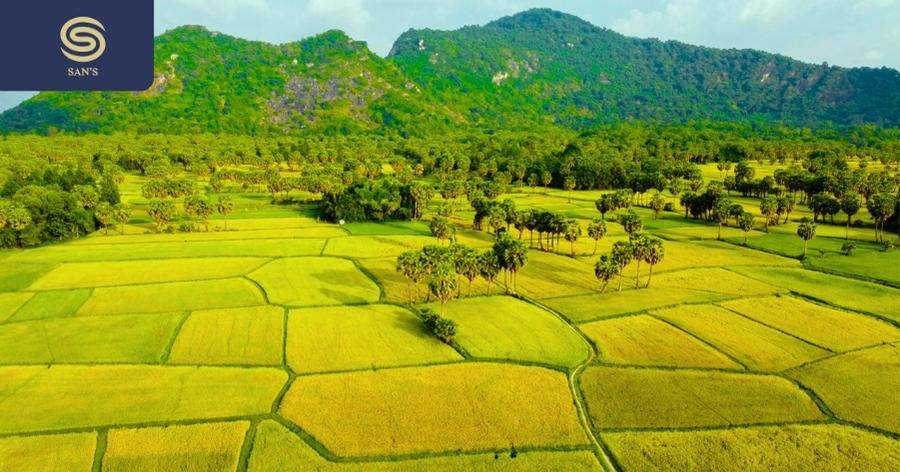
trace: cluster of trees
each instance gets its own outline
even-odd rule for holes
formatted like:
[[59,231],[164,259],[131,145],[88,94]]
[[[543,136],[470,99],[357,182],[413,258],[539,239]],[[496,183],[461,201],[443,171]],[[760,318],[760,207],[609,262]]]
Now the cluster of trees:
[[[209,231],[208,221],[215,212],[224,218],[225,229],[227,230],[228,216],[234,210],[233,200],[227,195],[217,197],[214,201],[202,194],[191,194],[184,199],[184,216],[194,220],[205,226],[205,230]],[[178,217],[179,213],[175,200],[169,199],[153,199],[147,203],[147,212],[154,224],[157,233],[162,232],[166,226]]]
[[618,291],[622,291],[624,276],[623,271],[631,262],[636,262],[635,289],[642,287],[641,264],[646,263],[649,267],[649,275],[644,287],[649,288],[652,280],[653,268],[665,259],[665,248],[662,240],[648,235],[643,232],[643,223],[638,215],[632,211],[619,215],[619,222],[623,227],[628,235],[628,241],[616,241],[610,253],[602,255],[595,265],[595,275],[601,283],[601,293],[605,291],[613,278],[619,277]]
[[323,197],[322,214],[325,219],[334,222],[342,221],[349,222],[371,221],[380,222],[390,220],[414,220],[420,218],[423,210],[434,197],[434,189],[426,184],[417,183],[405,184],[393,178],[384,178],[375,180],[364,180],[340,189],[326,192]]
[[442,316],[444,304],[455,297],[461,296],[463,281],[467,284],[467,296],[471,295],[472,284],[480,277],[488,284],[489,293],[500,274],[504,274],[504,283],[508,294],[515,294],[517,274],[524,268],[528,261],[528,248],[521,242],[504,232],[499,235],[491,248],[482,252],[461,244],[452,244],[448,246],[429,245],[419,251],[412,251],[399,255],[396,264],[396,270],[408,280],[410,304],[414,304],[419,298],[419,286],[424,283],[428,290],[428,300],[433,297],[441,302]]

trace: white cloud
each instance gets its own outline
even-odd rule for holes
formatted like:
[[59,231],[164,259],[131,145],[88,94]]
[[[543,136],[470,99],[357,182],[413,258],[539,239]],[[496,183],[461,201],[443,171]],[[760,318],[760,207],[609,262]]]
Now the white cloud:
[[360,31],[364,29],[372,19],[372,15],[363,5],[362,0],[310,0],[306,6],[305,13],[319,20],[323,20],[327,23],[352,31]]

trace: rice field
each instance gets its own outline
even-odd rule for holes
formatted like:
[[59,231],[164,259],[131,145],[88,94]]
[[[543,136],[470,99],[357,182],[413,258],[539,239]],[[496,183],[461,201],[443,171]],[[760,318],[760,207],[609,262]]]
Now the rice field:
[[[459,300],[447,304],[444,315],[458,324],[457,342],[473,357],[487,359],[513,360],[526,362],[543,363],[572,368],[586,360],[590,354],[589,346],[574,329],[549,312],[511,297],[490,297]],[[440,309],[438,305],[431,305],[436,311]]]
[[582,375],[581,384],[593,424],[601,430],[727,426],[820,420],[827,419],[811,398],[791,382],[780,377],[717,372],[681,371],[602,367],[591,367]]
[[591,323],[581,326],[581,330],[596,344],[600,352],[600,359],[605,363],[642,366],[733,369],[741,370],[742,366],[715,349],[687,333],[653,317],[643,315],[639,316],[619,318]]
[[827,356],[830,352],[802,340],[753,321],[720,307],[709,305],[698,305],[654,311],[653,315],[678,327],[696,336],[736,359],[751,370],[770,371],[779,371]]
[[427,334],[420,320],[412,313],[405,309],[388,305],[371,305],[364,307],[330,307],[293,310],[289,313],[286,350],[288,365],[297,373],[331,372],[454,362],[462,361],[463,357],[453,349]]
[[747,428],[707,431],[675,432],[628,432],[604,434],[603,438],[610,447],[619,464],[626,470],[705,470],[728,471],[766,470],[897,470],[900,465],[900,446],[896,440],[851,427],[838,425],[790,426]]
[[585,432],[581,429],[564,374],[540,368],[495,364],[468,363],[452,365],[359,372],[296,378],[278,410],[284,417],[312,435],[330,451],[341,456],[357,456],[481,450],[536,446],[580,446],[588,444]]
[[379,301],[381,294],[380,288],[349,260],[333,258],[290,258],[275,260],[247,276],[258,283],[265,291],[270,302],[283,305],[296,307],[369,303]]
[[837,356],[790,371],[788,374],[815,391],[829,407],[837,417],[894,433],[900,435],[900,412],[896,407],[897,392],[900,391],[900,346],[891,344]]
[[[752,235],[750,248],[734,243],[744,235],[726,227],[726,241],[716,241],[717,227],[670,212],[657,219],[640,207],[647,233],[665,239],[666,258],[655,267],[651,288],[635,288],[636,264],[624,268],[622,292],[615,277],[603,294],[594,273],[593,241],[582,235],[571,258],[566,240],[554,254],[533,247],[518,280],[518,296],[507,296],[502,273],[494,284],[460,281],[459,296],[443,308],[458,330],[452,346],[439,341],[416,314],[423,306],[441,310],[425,284],[411,285],[396,269],[396,255],[434,243],[427,221],[440,202],[432,204],[423,221],[332,225],[287,206],[272,207],[263,194],[235,193],[236,210],[227,221],[212,219],[209,232],[155,234],[147,216],[139,213],[119,236],[115,227],[74,242],[0,254],[0,470],[219,470],[498,471],[699,470],[892,470],[898,468],[900,423],[896,411],[900,322],[893,253],[874,252],[861,228],[850,233],[861,245],[856,257],[836,255],[829,227],[810,246],[827,252],[800,263],[792,253],[799,243],[790,224]],[[596,192],[524,192],[510,194],[524,208],[553,209],[578,220],[583,230],[595,215]],[[470,229],[471,211],[454,215],[457,241],[484,252],[493,245],[493,235]],[[627,235],[609,214],[608,235],[598,246],[601,254]],[[125,199],[141,204],[140,185],[127,178]],[[641,282],[647,283],[648,268],[642,265]]]

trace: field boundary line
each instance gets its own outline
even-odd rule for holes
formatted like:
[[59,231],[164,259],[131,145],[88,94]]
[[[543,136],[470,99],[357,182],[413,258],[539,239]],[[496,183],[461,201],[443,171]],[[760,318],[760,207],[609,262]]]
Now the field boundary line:
[[108,430],[104,429],[96,431],[96,442],[92,465],[92,472],[102,472],[103,468],[103,462],[108,444]]
[[174,331],[171,339],[167,343],[160,357],[159,361],[161,365],[168,364],[174,346],[184,326],[190,318],[193,312],[188,311],[182,314],[182,318]]
[[243,439],[240,451],[236,472],[244,472],[248,469],[253,447],[255,442],[255,438],[259,421],[255,419],[250,421],[250,423]]
[[742,361],[731,354],[724,351],[714,344],[700,336],[699,336],[672,322],[661,317],[654,313],[650,312],[648,315],[659,321],[672,327],[696,339],[708,347],[709,347],[722,354],[740,366],[745,370],[749,372],[756,372]]
[[731,313],[747,320],[788,336],[809,345],[830,353],[835,353],[836,351],[832,349],[802,338],[801,337],[769,324],[755,319],[749,316],[727,307],[723,306],[719,302],[714,305]]

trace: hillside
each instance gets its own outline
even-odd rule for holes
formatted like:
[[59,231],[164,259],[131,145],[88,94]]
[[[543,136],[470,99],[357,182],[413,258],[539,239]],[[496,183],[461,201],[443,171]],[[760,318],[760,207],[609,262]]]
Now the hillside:
[[480,123],[506,125],[518,122],[550,121],[577,127],[626,119],[673,121],[704,119],[735,121],[774,120],[800,125],[876,123],[895,127],[900,121],[900,73],[892,69],[849,69],[805,64],[785,57],[752,50],[720,50],[683,44],[629,38],[569,15],[549,10],[531,10],[478,27],[468,27],[455,31],[412,30],[402,35],[389,55],[403,71],[428,91]]
[[900,73],[892,69],[851,69],[805,64],[788,58],[757,51],[720,50],[669,42],[629,38],[553,10],[532,10],[478,27],[468,27],[455,31],[411,30],[400,36],[388,58],[381,58],[343,33],[334,30],[297,42],[281,45],[243,40],[192,26],[171,30],[156,39],[156,82],[143,93],[43,93],[0,116],[0,131],[190,133],[289,133],[310,129],[332,134],[371,131],[424,135],[472,125],[487,129],[502,127],[529,128],[542,125],[559,125],[575,129],[632,119],[666,123],[708,120],[745,122],[771,121],[804,126],[872,124],[891,127],[900,125]]
[[437,127],[448,120],[444,109],[430,101],[390,62],[374,54],[361,42],[356,42],[341,32],[331,31],[295,43],[276,45],[239,39],[189,25],[170,31],[156,39],[156,80],[150,89],[142,93],[43,93],[0,116],[0,129],[16,130],[125,131],[176,133],[208,132],[255,133],[268,131],[285,132],[308,128],[333,132],[350,132],[386,127],[411,129],[413,120]]

